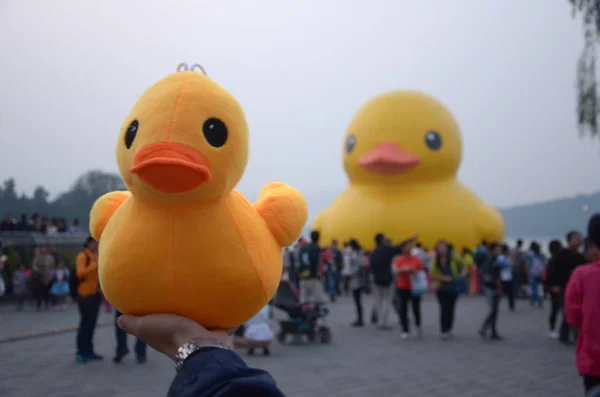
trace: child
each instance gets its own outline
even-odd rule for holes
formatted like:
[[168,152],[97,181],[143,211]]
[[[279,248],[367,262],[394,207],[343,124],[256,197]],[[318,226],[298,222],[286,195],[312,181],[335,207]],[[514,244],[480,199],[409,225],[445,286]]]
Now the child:
[[[589,264],[577,267],[570,277],[566,288],[565,301],[565,314],[569,324],[580,331],[577,342],[576,353],[577,369],[583,378],[586,395],[590,395],[591,390],[600,390],[600,343],[600,287],[600,260],[596,260]],[[600,214],[594,214],[588,224],[588,235],[592,248],[600,249]]]
[[273,338],[273,332],[270,326],[270,317],[271,311],[268,303],[258,314],[245,324],[245,338],[249,347],[248,355],[254,355],[254,348],[262,348],[265,356],[269,356],[270,352],[269,347]]
[[66,268],[63,261],[59,261],[57,266],[54,270],[52,288],[51,286],[50,294],[56,298],[58,303],[60,303],[63,311],[67,310],[66,309],[66,297],[70,295],[69,278],[70,274],[68,268]]
[[23,305],[27,294],[28,280],[28,275],[24,265],[20,264],[18,268],[13,275],[12,281],[13,287],[13,293],[17,300],[17,311],[23,311]]

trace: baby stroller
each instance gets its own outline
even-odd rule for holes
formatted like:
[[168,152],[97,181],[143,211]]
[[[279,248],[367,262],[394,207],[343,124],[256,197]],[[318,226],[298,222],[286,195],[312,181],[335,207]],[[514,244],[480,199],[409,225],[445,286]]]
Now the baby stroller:
[[330,343],[332,338],[330,328],[326,325],[324,320],[330,311],[321,304],[299,304],[299,293],[291,282],[286,280],[280,282],[277,292],[272,302],[272,305],[288,313],[289,319],[280,321],[280,330],[277,336],[277,340],[284,345],[288,335],[293,335],[295,341],[300,341],[304,335],[309,342]]

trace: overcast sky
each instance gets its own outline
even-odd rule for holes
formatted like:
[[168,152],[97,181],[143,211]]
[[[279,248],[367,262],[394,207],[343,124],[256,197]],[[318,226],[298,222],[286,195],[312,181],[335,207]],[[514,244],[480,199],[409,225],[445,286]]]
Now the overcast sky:
[[239,99],[246,113],[252,135],[249,166],[238,188],[253,200],[264,183],[278,179],[301,189],[309,200],[313,216],[348,183],[341,162],[342,136],[354,113],[366,101],[381,92],[394,89],[418,89],[436,96],[452,110],[461,126],[465,143],[459,178],[489,203],[505,206],[594,191],[600,186],[600,146],[594,141],[578,138],[575,109],[575,67],[582,45],[581,22],[572,18],[569,2],[541,0],[465,0],[443,1],[386,0],[350,1],[335,0],[185,1],[150,1],[0,0],[0,179],[15,177],[19,188],[29,193],[41,183],[54,195],[68,188],[77,176],[88,169],[117,170],[114,152],[119,127],[138,97],[150,84],[174,71],[181,61],[201,63],[212,77]]

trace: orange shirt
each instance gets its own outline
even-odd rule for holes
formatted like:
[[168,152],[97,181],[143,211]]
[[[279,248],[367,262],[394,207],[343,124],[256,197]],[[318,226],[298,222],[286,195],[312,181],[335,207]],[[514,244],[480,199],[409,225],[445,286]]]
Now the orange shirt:
[[[416,272],[424,269],[423,264],[417,256],[412,255],[408,256],[402,255],[395,258],[394,263],[394,268],[410,267],[412,269]],[[398,289],[411,290],[411,282],[410,277],[411,273],[407,272],[400,272],[398,276],[396,285]]]

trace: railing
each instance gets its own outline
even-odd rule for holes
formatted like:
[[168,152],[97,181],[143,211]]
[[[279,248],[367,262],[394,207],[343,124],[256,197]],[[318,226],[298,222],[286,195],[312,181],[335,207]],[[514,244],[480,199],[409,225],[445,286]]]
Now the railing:
[[0,241],[2,245],[7,247],[16,246],[40,246],[44,245],[59,246],[65,246],[82,245],[87,237],[87,234],[83,233],[78,234],[62,233],[54,235],[48,235],[36,232],[31,232],[16,231],[12,232],[0,232]]

